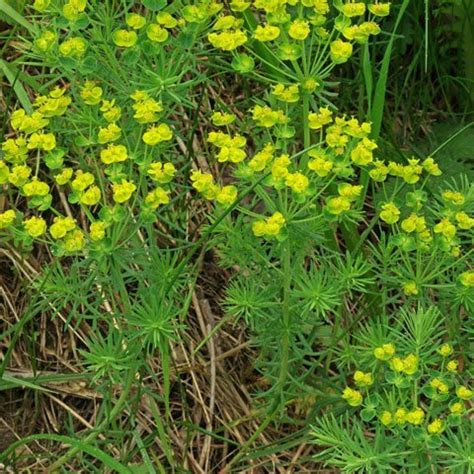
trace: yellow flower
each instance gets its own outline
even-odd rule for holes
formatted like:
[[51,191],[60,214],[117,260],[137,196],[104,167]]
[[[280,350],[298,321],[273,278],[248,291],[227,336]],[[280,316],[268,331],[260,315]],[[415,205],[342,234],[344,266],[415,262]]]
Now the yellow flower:
[[37,109],[39,113],[46,117],[60,116],[64,114],[72,101],[70,97],[64,95],[65,89],[57,87],[51,91],[49,97],[43,96],[38,96],[35,101],[34,105]]
[[0,229],[3,229],[10,226],[15,220],[16,219],[16,215],[15,211],[11,210],[8,210],[0,214]]
[[160,187],[157,188],[149,192],[145,199],[147,205],[154,209],[158,208],[161,204],[168,204],[170,200],[167,191]]
[[231,146],[223,146],[217,156],[217,160],[220,162],[230,161],[234,163],[238,163],[242,161],[246,158],[246,152],[239,148]]
[[37,49],[43,52],[46,52],[50,50],[55,43],[57,39],[57,35],[54,31],[46,30],[41,33],[41,34],[34,42],[35,45]]
[[373,150],[377,148],[377,144],[373,141],[367,138],[363,138],[356,146],[351,152],[351,160],[356,164],[360,166],[365,166],[373,161]]
[[96,85],[96,83],[92,81],[86,81],[81,89],[81,96],[84,101],[87,105],[95,105],[99,103],[101,99],[103,92],[102,88]]
[[25,165],[17,165],[12,168],[8,177],[9,182],[15,186],[20,187],[24,185],[27,181],[31,173],[31,168]]
[[128,48],[132,47],[136,44],[138,40],[138,35],[134,30],[129,30],[121,29],[114,32],[112,36],[113,41],[118,47]]
[[147,36],[151,41],[159,43],[165,42],[168,38],[169,34],[167,30],[161,26],[157,24],[149,24],[146,31]]
[[178,22],[170,13],[162,11],[157,14],[157,15],[156,19],[157,23],[164,26],[164,27],[169,29],[174,28],[178,25]]
[[420,425],[423,421],[425,415],[422,409],[418,407],[414,410],[407,413],[406,416],[406,421],[409,423],[413,425]]
[[121,109],[120,107],[115,105],[115,100],[103,100],[102,103],[100,110],[103,114],[104,118],[109,122],[115,122],[119,120],[121,116]]
[[76,21],[81,13],[86,9],[87,5],[87,0],[69,0],[63,7],[63,13],[64,17],[70,21]]
[[394,357],[389,362],[391,369],[397,372],[403,372],[404,368],[404,364],[402,359],[398,357]]
[[271,216],[264,220],[260,220],[253,223],[252,229],[255,236],[260,237],[260,236],[269,237],[273,237],[277,236],[280,232],[286,221],[282,214],[280,212],[276,212]]
[[330,50],[330,54],[332,61],[336,64],[341,64],[346,62],[351,56],[353,51],[353,47],[351,43],[345,42],[341,40],[336,40],[331,43]]
[[346,387],[343,392],[342,397],[346,400],[349,405],[355,407],[361,405],[363,401],[363,397],[361,393],[359,391],[351,389],[350,387]]
[[468,388],[464,386],[459,386],[457,387],[456,388],[456,395],[460,398],[464,400],[469,400],[473,397],[474,393],[473,391]]
[[[41,114],[42,113],[36,111],[31,114],[27,114],[24,109],[18,109],[12,113],[10,119],[11,125],[14,130],[19,130],[27,134],[30,134],[39,130],[47,126],[50,121]],[[22,136],[12,142],[21,147],[21,140],[25,140]],[[7,140],[8,143],[13,143],[9,140]],[[26,142],[23,143],[26,145]]]
[[282,110],[272,110],[269,106],[264,106],[256,105],[252,110],[252,118],[259,126],[267,128],[273,127],[274,125],[287,123],[288,119]]
[[361,23],[359,26],[359,30],[362,35],[366,37],[370,35],[376,35],[380,34],[381,30],[378,24],[372,21],[368,21]]
[[91,206],[95,205],[100,201],[101,197],[101,192],[98,186],[92,186],[84,192],[81,196],[80,199],[80,203],[85,205],[87,206]]
[[2,150],[5,155],[4,157],[5,161],[11,162],[16,164],[23,163],[27,159],[28,151],[27,142],[24,137],[19,137],[16,139],[8,139],[2,142]]
[[146,19],[142,15],[135,13],[128,13],[126,17],[126,22],[128,26],[134,29],[138,30],[142,28],[146,23]]
[[271,171],[273,180],[277,182],[285,178],[289,173],[288,168],[291,163],[288,154],[283,154],[274,160]]
[[429,383],[432,388],[438,391],[443,394],[445,394],[449,392],[449,388],[447,384],[445,383],[440,379],[436,377],[435,377]]
[[268,41],[272,41],[278,38],[280,34],[280,28],[276,26],[267,24],[263,26],[262,25],[258,25],[255,31],[254,36],[258,41],[264,42]]
[[147,132],[145,132],[143,136],[143,140],[146,144],[150,146],[154,146],[162,142],[171,140],[173,136],[173,132],[167,124],[163,123],[157,126],[153,126],[149,128]]
[[112,185],[113,191],[113,200],[118,204],[124,203],[129,200],[134,192],[135,192],[136,188],[135,184],[122,178],[121,183],[116,183]]
[[455,402],[450,405],[450,412],[453,414],[457,414],[457,415],[461,414],[465,411],[465,407],[463,403],[459,402]]
[[228,134],[221,131],[215,132],[210,132],[207,139],[208,142],[220,148],[225,147],[230,147],[241,148],[246,145],[246,138],[238,134],[232,137],[232,136]]
[[59,49],[60,54],[67,57],[77,58],[81,58],[85,54],[87,47],[87,43],[85,39],[80,37],[74,37],[66,40],[60,44]]
[[456,233],[456,229],[455,225],[450,222],[449,218],[444,218],[444,219],[434,226],[434,233],[443,235],[446,239],[451,240],[455,237]]
[[333,112],[329,108],[325,107],[326,108],[320,108],[318,113],[313,112],[308,115],[309,124],[309,128],[315,130],[319,129],[324,126],[332,122],[332,116]]
[[208,38],[209,42],[216,48],[221,49],[225,51],[232,51],[241,46],[247,42],[247,37],[244,31],[239,29],[237,30],[228,30],[217,33],[209,33]]
[[70,217],[55,217],[53,223],[50,227],[49,231],[51,235],[54,239],[60,239],[64,237],[67,233],[73,230],[76,226],[75,221]]
[[444,201],[453,203],[454,205],[459,206],[463,205],[465,203],[465,199],[464,195],[459,192],[451,191],[445,191],[442,193],[442,197]]
[[75,179],[72,181],[71,186],[74,191],[81,192],[85,190],[89,186],[93,184],[95,180],[95,178],[93,174],[89,172],[84,172],[81,170],[77,170]]
[[350,201],[355,201],[360,195],[362,191],[363,187],[364,186],[358,185],[352,185],[348,183],[342,183],[338,185],[338,192],[340,196],[346,198]]
[[320,86],[320,82],[318,82],[315,78],[311,77],[306,77],[308,78],[303,79],[301,83],[301,87],[306,91],[308,92],[312,92],[317,89],[316,88]]
[[345,197],[340,196],[336,197],[329,198],[326,202],[326,208],[329,213],[334,215],[338,215],[351,209],[351,201]]
[[394,416],[394,420],[397,424],[402,425],[406,423],[407,419],[407,410],[404,408],[399,408],[395,411]]
[[437,352],[444,357],[446,357],[452,354],[453,352],[453,347],[448,343],[443,343],[437,350]]
[[456,213],[455,218],[457,222],[459,228],[463,230],[470,230],[473,226],[474,228],[474,218],[469,217],[467,213],[463,212],[460,212]]
[[299,41],[305,40],[308,36],[310,32],[309,22],[301,19],[296,19],[291,23],[289,28],[288,33],[290,37],[296,40],[301,40]]
[[459,277],[461,284],[466,287],[473,287],[474,285],[474,271],[467,271],[462,273]]
[[214,30],[225,30],[236,29],[242,26],[242,20],[236,18],[235,16],[231,15],[225,15],[220,17],[219,17],[213,27]]
[[291,85],[286,87],[282,84],[278,84],[272,87],[272,95],[273,95],[283,102],[292,103],[298,102],[299,98],[299,92],[298,85]]
[[249,169],[253,172],[258,172],[263,171],[266,167],[274,158],[273,154],[275,150],[274,146],[270,142],[264,146],[264,148],[260,152],[256,153],[248,163]]
[[395,354],[396,350],[395,346],[391,343],[386,343],[388,344],[383,344],[383,345],[374,349],[374,355],[377,359],[386,361],[390,359]]
[[84,248],[85,244],[85,240],[83,232],[79,229],[75,229],[66,235],[63,243],[64,249],[68,252],[76,252]]
[[217,202],[223,205],[228,206],[232,205],[235,201],[237,197],[238,192],[236,187],[231,185],[227,185],[229,186],[224,186],[217,194],[216,198]]
[[42,235],[46,232],[47,226],[46,222],[43,218],[34,216],[24,221],[25,229],[28,234],[29,235],[34,238],[40,237]]
[[60,173],[56,175],[54,179],[55,179],[56,183],[60,185],[64,185],[67,184],[72,177],[74,172],[72,168],[64,168]]
[[361,371],[356,371],[354,374],[354,381],[358,386],[363,387],[371,386],[373,383],[373,375],[370,373],[365,373]]
[[110,123],[109,125],[103,128],[100,128],[98,135],[98,139],[99,143],[104,144],[115,141],[119,139],[121,135],[121,128],[114,123]]
[[418,358],[417,356],[413,354],[409,354],[408,356],[403,359],[404,369],[404,373],[408,375],[413,375],[418,369]]
[[369,173],[369,175],[374,181],[378,182],[382,182],[385,181],[387,176],[389,172],[389,168],[385,165],[383,161],[377,160],[373,163],[374,167]]
[[207,199],[215,199],[219,191],[218,186],[214,182],[213,176],[209,173],[203,173],[200,171],[193,171],[190,178],[191,178],[193,188],[202,194]]
[[9,168],[4,161],[0,161],[0,185],[8,183],[10,171]]
[[95,241],[99,241],[104,239],[105,237],[106,225],[104,222],[100,221],[95,221],[97,222],[92,223],[90,227],[90,236],[91,240]]
[[296,193],[304,193],[307,189],[309,185],[309,181],[307,177],[303,174],[299,172],[290,173],[286,176],[285,180],[285,184],[290,188]]
[[435,162],[433,158],[429,157],[422,162],[422,166],[425,171],[430,174],[434,176],[440,176],[442,173],[438,166]]
[[399,209],[393,202],[389,202],[382,205],[381,208],[382,209],[379,215],[381,220],[389,224],[394,224],[399,221],[400,211]]
[[392,414],[388,411],[383,411],[379,418],[381,422],[384,426],[387,426],[391,424],[393,420],[393,418]]
[[408,233],[417,232],[419,233],[424,231],[426,227],[426,222],[424,216],[418,216],[413,212],[410,216],[402,221],[401,226],[402,230]]
[[135,102],[132,107],[135,111],[134,118],[140,123],[149,123],[156,122],[159,118],[159,113],[163,112],[163,107],[161,103],[148,96],[147,92],[137,91],[132,96],[132,98]]
[[352,17],[364,15],[366,7],[365,3],[359,2],[357,3],[347,3],[343,5],[341,9],[343,14],[347,17]]
[[26,197],[39,196],[43,197],[49,194],[50,188],[48,184],[44,182],[39,180],[35,177],[30,182],[25,184],[22,189]]
[[176,169],[172,163],[166,163],[164,164],[160,162],[154,162],[150,164],[147,170],[147,174],[155,181],[162,183],[167,183],[171,181],[176,173]]
[[238,12],[242,12],[246,10],[250,5],[250,2],[248,2],[244,0],[232,0],[230,3],[230,7],[232,11]]
[[31,150],[35,149],[39,149],[45,151],[49,151],[53,150],[56,146],[56,139],[54,133],[34,133],[30,136],[27,147]]
[[407,281],[403,286],[403,291],[405,295],[410,296],[415,296],[419,294],[419,290],[417,285],[416,282],[412,281]]
[[102,162],[108,165],[114,163],[122,162],[128,160],[128,155],[126,147],[123,145],[110,145],[105,149],[101,150],[100,154],[100,158]]
[[51,0],[34,0],[34,2],[31,7],[40,12],[44,12],[51,2]]
[[448,371],[453,373],[457,372],[459,364],[458,360],[452,360],[447,363],[446,367]]
[[211,119],[212,123],[216,126],[226,126],[234,122],[236,118],[235,114],[229,113],[215,112],[211,117]]
[[334,167],[334,163],[329,159],[324,151],[320,149],[315,149],[309,150],[308,155],[313,158],[313,159],[308,162],[308,168],[316,172],[319,177],[324,177],[328,175]]
[[437,418],[427,426],[427,429],[430,434],[440,434],[444,431],[445,427],[445,425],[444,421],[438,418]]
[[376,16],[383,17],[388,16],[390,13],[390,3],[377,3],[375,4],[369,4],[368,7],[369,11]]

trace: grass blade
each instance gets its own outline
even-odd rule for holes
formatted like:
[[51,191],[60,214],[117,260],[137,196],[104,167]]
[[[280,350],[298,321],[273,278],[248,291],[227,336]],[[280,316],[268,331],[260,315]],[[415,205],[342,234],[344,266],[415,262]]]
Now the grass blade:
[[118,472],[120,474],[129,474],[133,473],[130,469],[122,464],[100,449],[84,442],[67,436],[51,434],[39,434],[26,437],[12,444],[4,451],[0,455],[0,461],[5,462],[10,454],[14,452],[19,447],[27,444],[31,441],[43,440],[64,443],[76,448],[81,451],[86,453],[99,460],[114,472]]
[[26,91],[22,84],[18,79],[19,72],[15,73],[14,72],[9,64],[5,60],[0,60],[0,70],[3,72],[13,88],[18,99],[23,108],[28,112],[26,113],[31,113],[33,110],[30,100]]
[[0,10],[17,23],[27,29],[32,33],[36,34],[37,28],[31,23],[25,19],[25,17],[8,4],[7,4],[5,0],[0,0]]

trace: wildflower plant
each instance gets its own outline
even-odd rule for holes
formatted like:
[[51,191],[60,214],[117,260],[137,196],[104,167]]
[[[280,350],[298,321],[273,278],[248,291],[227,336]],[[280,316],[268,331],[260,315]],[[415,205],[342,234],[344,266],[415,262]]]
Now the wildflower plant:
[[[368,63],[371,41],[396,34],[382,30],[394,4],[378,1],[277,0],[96,2],[81,0],[35,0],[29,4],[31,31],[17,46],[23,64],[40,64],[52,74],[29,101],[27,94],[10,114],[7,133],[0,146],[0,182],[8,203],[0,215],[0,242],[24,255],[42,245],[55,257],[55,263],[34,283],[44,301],[35,307],[38,312],[52,309],[56,317],[67,309],[93,327],[81,350],[84,366],[104,395],[125,380],[115,415],[132,394],[137,404],[143,391],[164,405],[165,419],[170,420],[172,347],[184,331],[200,264],[209,250],[231,277],[221,307],[235,321],[244,320],[258,353],[255,364],[262,377],[256,395],[262,407],[263,422],[232,462],[240,461],[261,430],[277,418],[303,424],[306,438],[325,448],[316,459],[347,472],[381,472],[395,468],[423,469],[439,465],[463,472],[472,460],[458,441],[469,438],[471,388],[468,352],[474,302],[474,273],[472,269],[473,187],[465,178],[446,180],[436,157],[442,147],[427,155],[390,151],[379,135],[380,125],[371,123],[372,114],[338,110],[338,67],[359,55]],[[231,78],[246,94],[232,101],[212,89],[219,77]],[[297,420],[299,405],[316,397],[315,407],[327,407],[324,414]],[[151,394],[141,383],[146,377],[163,380],[163,394]],[[162,371],[157,375],[146,359],[158,352]],[[206,219],[195,225],[193,210]],[[66,292],[72,281],[78,282],[75,291]],[[407,4],[402,2],[396,25]]]
[[[472,462],[463,452],[452,449],[452,438],[465,439],[473,435],[469,415],[472,409],[469,401],[474,397],[474,391],[468,386],[472,377],[470,355],[464,356],[451,342],[447,342],[441,314],[435,307],[429,309],[405,310],[399,316],[399,324],[383,326],[384,332],[376,337],[374,324],[363,327],[354,336],[354,344],[350,349],[353,361],[342,370],[349,374],[348,385],[340,392],[340,403],[346,405],[351,414],[350,420],[343,415],[326,415],[313,426],[313,433],[316,443],[325,447],[318,458],[335,467],[341,467],[343,471],[369,472],[396,469],[407,469],[428,472],[437,466],[449,465],[454,472],[467,472]],[[361,438],[357,433],[371,433]],[[352,439],[344,445],[347,435]],[[350,367],[356,368],[351,374]]]

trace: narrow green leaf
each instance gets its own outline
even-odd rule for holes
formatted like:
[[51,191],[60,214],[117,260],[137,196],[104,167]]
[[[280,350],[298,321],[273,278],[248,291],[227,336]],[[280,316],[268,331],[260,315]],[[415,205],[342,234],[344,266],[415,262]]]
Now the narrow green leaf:
[[383,59],[379,77],[377,81],[371,113],[372,129],[373,138],[378,138],[381,128],[386,95],[386,88],[390,63],[392,54],[393,45],[395,40],[398,27],[411,0],[404,0],[402,4],[395,23],[390,40],[387,46]]
[[2,378],[0,380],[0,391],[3,390],[15,388],[28,388],[34,390],[44,391],[49,392],[53,391],[33,383],[25,379],[18,378],[7,374],[3,374]]
[[17,97],[20,103],[25,110],[30,114],[33,110],[33,109],[27,93],[21,82],[18,79],[18,73],[15,74],[10,65],[4,60],[0,60],[0,69],[5,75],[8,80],[12,86]]
[[85,442],[66,436],[51,434],[39,434],[26,437],[12,444],[0,454],[0,461],[4,462],[8,457],[12,453],[19,447],[27,444],[31,441],[39,440],[52,441],[58,442],[70,445],[82,451],[103,462],[107,467],[120,474],[131,474],[132,471],[127,467],[122,464],[103,451],[90,444],[86,444]]
[[0,0],[0,10],[13,20],[30,31],[31,32],[36,34],[37,28],[31,23],[25,19],[23,15],[22,15],[12,7],[4,0]]

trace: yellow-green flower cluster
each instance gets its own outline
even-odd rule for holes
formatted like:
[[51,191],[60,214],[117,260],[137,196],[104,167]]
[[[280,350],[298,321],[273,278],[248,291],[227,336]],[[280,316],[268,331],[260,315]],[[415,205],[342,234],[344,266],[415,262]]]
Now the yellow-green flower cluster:
[[[88,243],[99,242],[107,237],[108,229],[121,213],[117,214],[117,205],[128,208],[129,212],[146,215],[149,223],[157,207],[170,203],[170,185],[177,171],[173,164],[155,161],[145,145],[152,145],[172,139],[171,128],[165,123],[156,124],[163,110],[161,103],[145,92],[137,91],[133,95],[127,119],[133,119],[140,124],[152,124],[144,134],[142,147],[135,147],[134,153],[140,153],[140,162],[135,165],[134,159],[126,144],[118,143],[124,136],[124,131],[118,123],[122,117],[122,109],[114,99],[105,99],[104,87],[96,81],[86,81],[78,88],[77,105],[94,109],[100,123],[95,131],[91,130],[90,149],[79,166],[75,163],[65,167],[65,160],[69,159],[67,152],[57,144],[58,136],[61,140],[64,123],[55,127],[53,120],[67,120],[72,99],[66,92],[66,88],[55,88],[47,94],[36,97],[31,114],[22,108],[11,113],[10,122],[12,133],[1,145],[0,168],[0,184],[17,190],[28,202],[28,208],[37,210],[37,214],[30,213],[25,216],[11,208],[0,215],[0,228],[30,244],[35,238],[51,245],[60,253],[75,253],[86,249]],[[218,193],[219,202],[230,202],[233,193],[231,187],[226,187]],[[77,221],[71,216],[80,215],[74,205],[83,207],[85,217]],[[56,203],[53,196],[56,189],[63,197]],[[55,204],[61,206],[66,215],[59,209],[54,209]],[[59,129],[59,135],[47,129]],[[133,199],[139,190],[141,199]],[[103,146],[99,149],[94,148],[96,143]],[[30,167],[30,159],[35,165]]]
[[185,20],[179,20],[174,17],[167,11],[160,11],[154,19],[154,21],[148,22],[147,18],[135,12],[131,12],[126,15],[126,26],[129,28],[121,28],[114,31],[112,35],[112,40],[117,47],[126,49],[134,47],[138,42],[142,34],[148,40],[154,43],[160,44],[166,42],[170,36],[170,30],[175,28],[184,24]]
[[283,215],[279,212],[275,212],[273,215],[265,219],[258,220],[253,223],[252,229],[255,236],[259,237],[272,238],[277,237],[280,233],[282,228],[285,224],[286,221]]
[[[222,6],[216,2],[208,2],[202,1],[191,7],[185,7],[184,17],[187,21],[201,23],[218,14],[207,38],[212,46],[224,51],[233,51],[248,45],[251,39],[266,44],[282,59],[294,61],[300,57],[305,41],[312,36],[329,47],[326,56],[332,66],[346,62],[353,55],[353,43],[364,43],[372,36],[378,35],[381,30],[376,20],[389,14],[390,10],[390,3],[378,3],[367,5],[361,2],[353,3],[335,4],[341,14],[329,28],[333,29],[333,35],[328,31],[330,8],[328,0],[256,0],[252,2],[243,0],[235,0],[229,3],[230,11],[221,13]],[[242,21],[239,13],[253,7],[255,11],[251,13],[261,21],[251,28]]]
[[232,205],[236,201],[238,192],[236,186],[230,185],[221,187],[215,183],[212,174],[199,171],[194,171],[191,175],[192,186],[208,200],[215,200],[220,204],[226,206]]
[[238,163],[242,161],[246,158],[246,151],[243,149],[246,145],[246,139],[242,136],[238,134],[234,136],[232,136],[226,133],[218,131],[219,132],[211,132],[208,137],[208,142],[220,149],[216,159],[220,162],[225,162],[229,161],[233,163]]
[[342,394],[342,398],[346,400],[349,405],[353,407],[356,407],[361,405],[363,401],[363,396],[360,391],[349,388],[351,387],[346,387],[343,392]]

